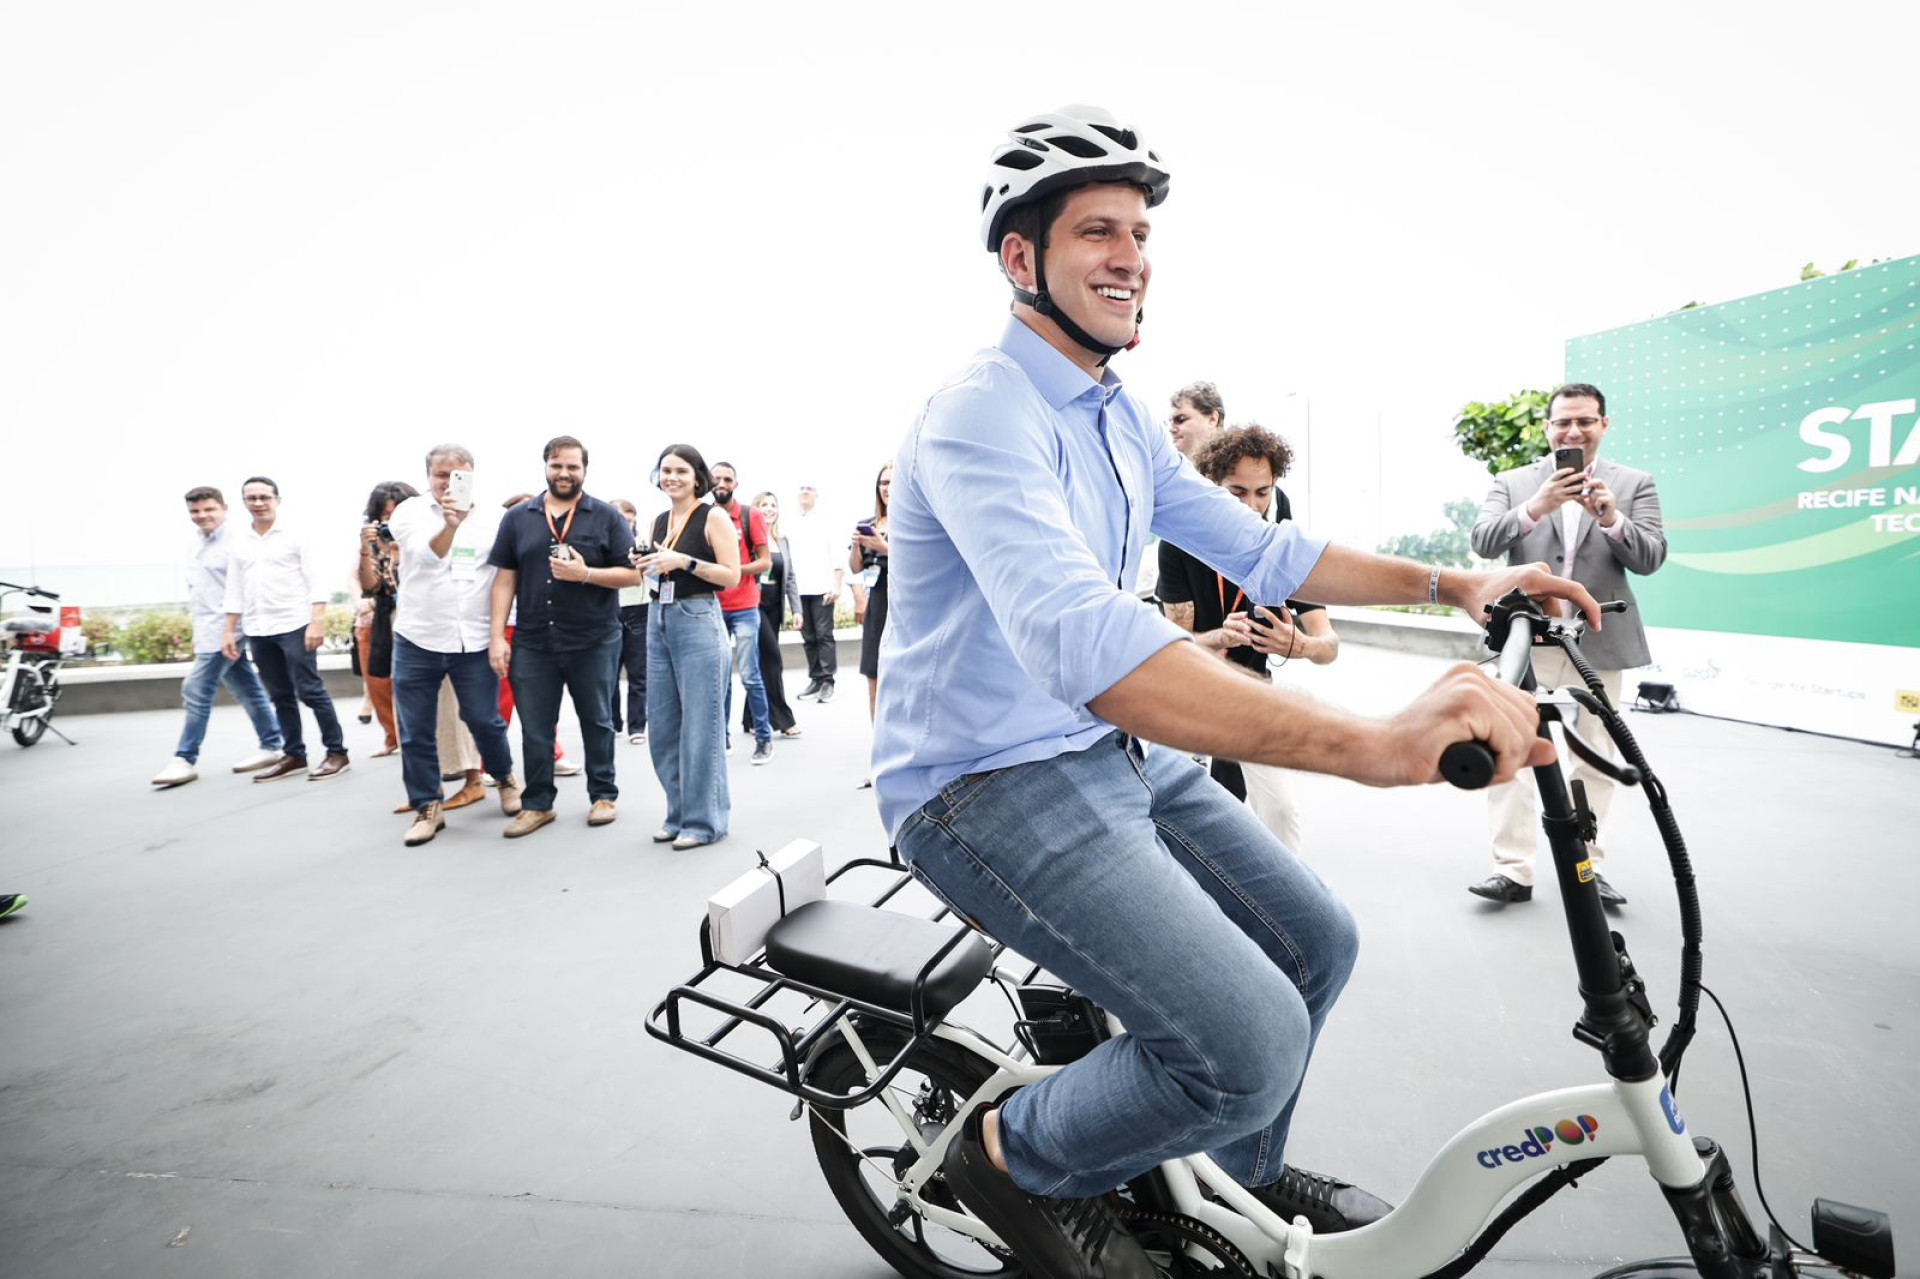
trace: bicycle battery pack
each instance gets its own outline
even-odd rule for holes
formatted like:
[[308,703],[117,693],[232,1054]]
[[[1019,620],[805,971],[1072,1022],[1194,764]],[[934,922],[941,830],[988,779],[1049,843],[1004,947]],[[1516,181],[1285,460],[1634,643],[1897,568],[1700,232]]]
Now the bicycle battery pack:
[[1064,1065],[1083,1057],[1108,1037],[1105,1017],[1093,1002],[1067,989],[1055,986],[1023,985],[1016,990],[1024,1019],[1018,1024],[1018,1032],[1031,1050],[1038,1065]]

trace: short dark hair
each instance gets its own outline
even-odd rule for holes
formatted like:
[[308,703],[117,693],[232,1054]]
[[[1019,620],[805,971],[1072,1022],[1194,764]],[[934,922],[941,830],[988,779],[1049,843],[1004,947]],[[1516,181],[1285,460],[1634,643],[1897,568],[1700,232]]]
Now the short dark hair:
[[1202,449],[1193,462],[1199,471],[1216,484],[1222,483],[1241,461],[1250,458],[1262,458],[1268,462],[1276,481],[1289,470],[1293,456],[1293,450],[1281,437],[1255,423],[1247,423],[1224,431]]
[[366,522],[376,522],[382,519],[385,506],[390,501],[396,504],[418,495],[418,490],[405,481],[388,481],[375,485],[370,493],[365,512]]
[[244,495],[244,490],[247,485],[258,483],[265,484],[271,488],[275,497],[280,497],[280,491],[275,481],[263,475],[254,475],[243,481],[242,489]]
[[1176,408],[1183,399],[1202,415],[1216,415],[1221,426],[1226,424],[1223,400],[1215,384],[1208,381],[1196,381],[1175,392],[1169,403]]
[[1592,398],[1597,402],[1599,413],[1603,418],[1607,415],[1605,396],[1597,387],[1587,383],[1567,383],[1555,389],[1549,396],[1548,409],[1550,415],[1553,402],[1560,398]]
[[[1069,197],[1077,186],[1051,192],[1038,200],[1021,204],[1006,212],[1002,221],[1001,243],[1008,233],[1016,233],[1042,249],[1046,246],[1048,232],[1064,208]],[[994,250],[998,261],[1000,245],[996,243]]]
[[543,449],[543,462],[550,460],[557,451],[570,448],[579,450],[582,455],[582,467],[589,466],[589,456],[586,446],[576,438],[569,435],[560,435],[549,440]]
[[197,486],[187,491],[184,500],[189,505],[211,500],[218,503],[224,507],[226,503],[220,490],[210,486]]
[[737,467],[729,461],[716,461],[710,464],[710,469],[716,469],[721,467],[725,467],[734,473],[737,479]]
[[657,457],[652,477],[653,483],[658,487],[660,467],[667,457],[674,456],[688,463],[694,472],[696,498],[705,496],[712,490],[712,478],[710,469],[698,450],[688,444],[672,444],[664,448]]

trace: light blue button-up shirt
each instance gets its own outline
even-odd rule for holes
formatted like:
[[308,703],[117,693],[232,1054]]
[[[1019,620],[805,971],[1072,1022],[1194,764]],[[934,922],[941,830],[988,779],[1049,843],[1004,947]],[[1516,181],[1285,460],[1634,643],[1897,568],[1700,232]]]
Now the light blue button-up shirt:
[[1164,646],[1190,637],[1121,586],[1136,580],[1150,531],[1186,549],[1261,600],[1294,596],[1326,544],[1303,535],[1294,523],[1269,525],[1193,469],[1109,367],[1098,383],[1015,318],[996,347],[983,351],[930,398],[897,456],[891,494],[888,616],[882,644],[873,767],[882,820],[893,838],[906,818],[957,777],[1085,750],[1111,729],[1085,706]]

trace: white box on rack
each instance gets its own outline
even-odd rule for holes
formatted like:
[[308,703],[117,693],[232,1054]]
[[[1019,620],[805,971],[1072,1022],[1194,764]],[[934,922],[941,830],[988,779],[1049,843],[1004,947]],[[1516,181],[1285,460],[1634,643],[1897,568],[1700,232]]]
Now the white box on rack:
[[824,851],[819,843],[798,838],[767,859],[765,866],[752,868],[708,899],[709,919],[714,956],[724,963],[743,964],[762,948],[767,934],[782,915],[804,904],[825,898]]

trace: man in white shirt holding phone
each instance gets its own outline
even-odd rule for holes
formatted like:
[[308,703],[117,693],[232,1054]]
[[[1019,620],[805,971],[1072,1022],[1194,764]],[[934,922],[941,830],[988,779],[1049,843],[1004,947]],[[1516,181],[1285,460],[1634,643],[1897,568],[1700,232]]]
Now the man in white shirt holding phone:
[[411,847],[428,842],[445,826],[437,737],[437,701],[443,680],[452,683],[461,719],[471,732],[487,772],[498,780],[502,811],[511,818],[520,810],[520,787],[514,776],[510,743],[499,709],[499,682],[489,663],[489,594],[497,571],[486,560],[499,524],[495,510],[475,511],[472,488],[474,457],[463,445],[438,444],[427,456],[428,492],[403,502],[388,521],[400,550],[399,599],[394,625],[393,685],[400,730],[404,783],[416,818],[404,840]]

